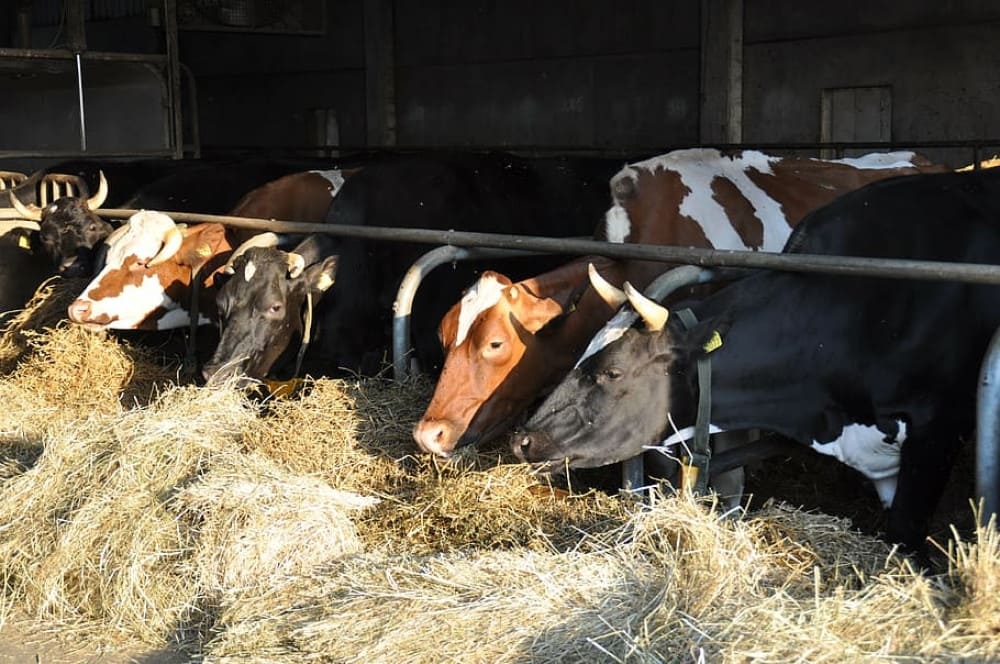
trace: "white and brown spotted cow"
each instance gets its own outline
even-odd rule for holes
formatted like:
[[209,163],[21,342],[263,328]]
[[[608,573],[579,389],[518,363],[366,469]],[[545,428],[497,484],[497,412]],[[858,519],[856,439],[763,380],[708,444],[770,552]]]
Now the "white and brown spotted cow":
[[[736,250],[780,251],[795,224],[808,212],[870,182],[894,176],[948,170],[912,152],[895,152],[829,161],[805,158],[784,158],[749,150],[726,155],[714,149],[685,149],[626,166],[610,180],[613,203],[596,235],[609,241]],[[486,273],[446,315],[438,328],[447,358],[431,402],[413,431],[416,442],[423,451],[448,458],[455,449],[505,432],[546,389],[557,382],[575,363],[590,339],[611,316],[612,310],[592,292],[587,277],[587,263],[594,258],[578,261],[547,275],[512,284],[500,274]],[[626,279],[641,289],[670,265],[630,260],[617,266],[600,259],[599,272],[618,287]]]

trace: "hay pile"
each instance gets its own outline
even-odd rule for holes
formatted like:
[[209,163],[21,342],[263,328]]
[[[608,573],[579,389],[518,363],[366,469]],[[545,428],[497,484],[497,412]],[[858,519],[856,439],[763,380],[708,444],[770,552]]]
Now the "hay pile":
[[296,398],[260,402],[229,387],[210,389],[172,384],[176,368],[133,345],[59,326],[43,331],[19,330],[29,341],[0,383],[0,573],[4,580],[0,616],[21,614],[107,639],[137,639],[156,645],[177,640],[209,661],[467,662],[782,661],[875,660],[892,657],[986,660],[1000,657],[1000,539],[993,530],[947,543],[948,569],[936,575],[917,575],[879,540],[856,532],[847,520],[773,503],[742,519],[721,518],[705,500],[659,497],[651,503],[594,492],[567,496],[540,483],[524,466],[509,464],[504,448],[482,449],[443,466],[415,453],[409,435],[431,389],[425,381],[310,380]]

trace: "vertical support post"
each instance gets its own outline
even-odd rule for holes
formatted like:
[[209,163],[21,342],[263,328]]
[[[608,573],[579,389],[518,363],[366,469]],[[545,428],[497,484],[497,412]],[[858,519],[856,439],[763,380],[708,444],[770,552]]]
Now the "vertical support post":
[[364,0],[364,24],[367,122],[367,145],[396,145],[395,83],[394,78],[395,59],[394,52],[394,21],[392,0]]
[[74,54],[77,75],[80,140],[81,151],[87,151],[86,126],[84,104],[84,93],[82,75],[81,53],[87,50],[85,28],[85,14],[82,0],[66,0],[65,5],[66,18],[67,46],[68,50]]
[[17,35],[16,46],[20,48],[27,49],[31,47],[31,0],[20,0],[17,7],[16,20],[17,24],[16,33]]
[[982,364],[977,399],[976,456],[976,495],[982,502],[981,524],[985,526],[995,513],[1000,519],[1000,329],[993,336]]
[[183,158],[183,118],[181,100],[181,73],[178,48],[178,36],[176,0],[163,0],[163,21],[167,67],[166,77],[168,88],[169,118],[168,124],[173,158],[178,159]]
[[701,0],[701,54],[700,139],[702,143],[720,143],[737,144],[742,142],[743,96],[743,56],[744,0]]

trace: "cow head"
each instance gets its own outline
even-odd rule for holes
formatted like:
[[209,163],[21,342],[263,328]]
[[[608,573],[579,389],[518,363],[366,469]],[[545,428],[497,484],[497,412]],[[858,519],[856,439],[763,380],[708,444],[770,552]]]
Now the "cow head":
[[[165,214],[152,211],[140,211],[131,217],[128,222],[109,236],[105,265],[68,309],[69,320],[90,329],[133,329],[162,330],[188,326],[190,322],[191,286],[196,273],[202,278],[206,287],[210,286],[213,268],[221,263],[231,250],[224,227],[218,224],[203,224],[189,228],[178,226]],[[207,304],[199,307],[199,323],[208,323],[214,313]]]
[[709,325],[701,323],[688,332],[667,324],[668,310],[643,296],[626,283],[626,296],[643,321],[641,327],[631,327],[600,351],[581,362],[545,400],[523,429],[513,434],[513,451],[520,459],[548,469],[599,467],[640,455],[644,447],[661,441],[673,421],[680,428],[693,422],[695,386],[691,378],[697,374],[692,365],[706,350],[706,344],[716,330]]
[[[486,272],[441,321],[439,333],[445,352],[445,363],[430,404],[414,431],[414,437],[420,449],[442,457],[450,456],[457,448],[499,435],[508,429],[530,404],[570,368],[589,337],[614,311],[587,288],[587,261],[576,261],[539,277],[515,283],[495,272]],[[612,261],[591,257],[607,269],[613,270],[615,265]]]
[[301,334],[303,330],[303,310],[309,295],[313,306],[334,283],[338,261],[337,256],[325,256],[321,248],[322,242],[314,236],[306,239],[291,253],[275,248],[277,238],[268,246],[242,246],[234,253],[225,270],[229,277],[219,289],[216,300],[220,319],[221,337],[215,353],[202,371],[208,384],[218,384],[238,375],[250,380],[263,379],[296,333]]
[[9,194],[12,207],[24,218],[38,222],[40,226],[38,236],[42,249],[51,261],[58,274],[68,277],[85,277],[93,274],[96,248],[113,230],[112,225],[94,213],[104,202],[108,193],[107,181],[102,171],[97,193],[88,198],[64,196],[43,207],[23,203],[12,189]]

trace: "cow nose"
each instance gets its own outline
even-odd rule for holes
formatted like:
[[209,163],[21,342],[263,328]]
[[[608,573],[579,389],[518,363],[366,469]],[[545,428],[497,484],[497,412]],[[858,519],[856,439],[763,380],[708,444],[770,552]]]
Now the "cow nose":
[[71,303],[68,309],[68,316],[70,320],[75,323],[84,323],[89,321],[92,310],[92,305],[90,301],[78,299]]
[[512,442],[512,451],[521,461],[530,462],[538,460],[544,457],[544,450],[550,446],[551,440],[548,435],[543,432],[538,432],[518,431],[513,435]]
[[445,458],[450,457],[454,450],[455,442],[455,427],[445,421],[424,419],[417,423],[413,433],[414,438],[418,445],[423,451]]

